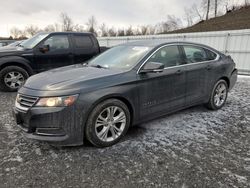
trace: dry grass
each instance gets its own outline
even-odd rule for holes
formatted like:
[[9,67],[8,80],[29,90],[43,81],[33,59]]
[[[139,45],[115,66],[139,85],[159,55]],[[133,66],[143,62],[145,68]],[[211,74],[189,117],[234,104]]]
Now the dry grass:
[[233,30],[246,29],[250,29],[250,6],[245,6],[247,7],[236,8],[236,10],[231,11],[224,15],[219,17],[209,19],[208,21],[202,21],[190,27],[178,30],[171,32],[172,33],[178,33],[197,32],[214,31]]

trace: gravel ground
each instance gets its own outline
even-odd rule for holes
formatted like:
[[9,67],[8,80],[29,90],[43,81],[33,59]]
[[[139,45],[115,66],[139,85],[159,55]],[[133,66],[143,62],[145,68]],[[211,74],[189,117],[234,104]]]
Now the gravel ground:
[[92,187],[180,187],[184,188],[195,187],[250,187],[250,78],[240,78],[233,91],[229,95],[228,100],[224,108],[218,111],[210,111],[201,105],[131,128],[126,136],[121,142],[110,148],[100,149],[89,146],[57,148],[23,137],[20,130],[15,126],[11,113],[11,108],[14,103],[15,93],[0,93],[0,187]]

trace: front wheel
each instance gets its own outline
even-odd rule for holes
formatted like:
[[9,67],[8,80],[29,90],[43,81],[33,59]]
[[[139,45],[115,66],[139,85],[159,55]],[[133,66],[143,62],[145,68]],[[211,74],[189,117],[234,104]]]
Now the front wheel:
[[27,71],[20,67],[16,66],[10,66],[3,68],[0,72],[0,88],[2,91],[6,91],[11,92],[16,91],[23,85],[25,81],[29,76],[27,72]]
[[105,147],[110,146],[118,142],[126,133],[129,127],[130,123],[130,113],[127,106],[121,101],[116,99],[109,99],[99,104],[94,108],[89,117],[86,125],[85,132],[86,138],[94,145],[98,147]]
[[208,109],[217,110],[223,107],[226,101],[228,93],[228,85],[226,81],[224,80],[219,80],[215,85],[213,89],[208,103],[207,104]]

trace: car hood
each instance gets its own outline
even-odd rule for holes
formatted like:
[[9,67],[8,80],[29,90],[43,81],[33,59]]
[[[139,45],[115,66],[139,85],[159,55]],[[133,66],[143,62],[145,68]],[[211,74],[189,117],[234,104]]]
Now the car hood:
[[34,90],[52,91],[59,90],[81,90],[85,88],[94,87],[101,84],[105,84],[105,80],[110,83],[109,77],[112,76],[118,75],[123,72],[120,70],[108,69],[92,67],[87,66],[80,64],[74,65],[55,69],[32,76],[28,79],[23,87]]
[[23,47],[1,47],[0,50],[0,57],[15,55],[20,55],[24,53],[25,52],[30,51],[30,50],[22,48]]
[[28,49],[20,47],[1,47],[0,50],[0,57],[10,56],[14,56],[25,55],[27,53],[33,52],[32,51],[32,49]]

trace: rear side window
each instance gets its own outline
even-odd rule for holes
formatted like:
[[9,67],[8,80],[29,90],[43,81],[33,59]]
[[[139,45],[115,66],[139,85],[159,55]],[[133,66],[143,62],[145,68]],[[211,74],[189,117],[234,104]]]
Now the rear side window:
[[208,60],[215,60],[217,56],[217,54],[215,54],[215,53],[211,51],[206,49],[207,57]]
[[205,61],[209,60],[207,58],[207,56],[206,51],[202,48],[191,46],[183,46],[186,57],[187,63],[193,63]]
[[165,67],[170,67],[180,65],[183,63],[179,50],[178,46],[167,46],[160,49],[152,56],[151,57],[148,61],[149,62],[156,62],[163,63]]
[[93,46],[93,43],[90,37],[89,36],[79,35],[75,35],[74,38],[75,44],[77,49],[78,48],[88,48]]

